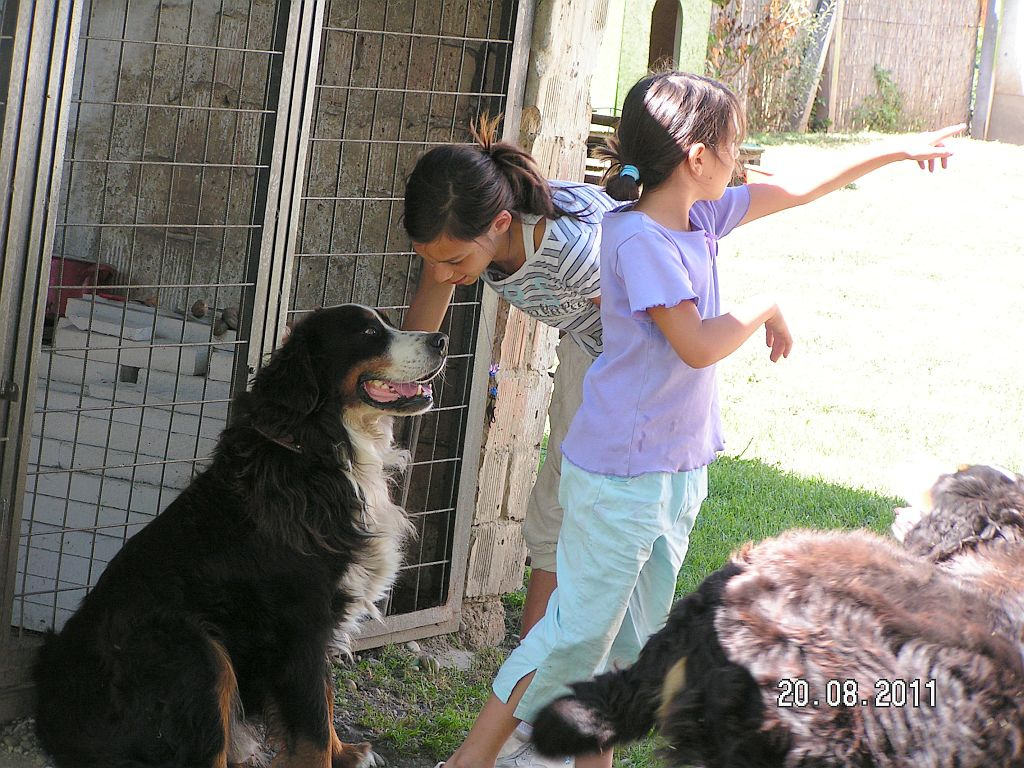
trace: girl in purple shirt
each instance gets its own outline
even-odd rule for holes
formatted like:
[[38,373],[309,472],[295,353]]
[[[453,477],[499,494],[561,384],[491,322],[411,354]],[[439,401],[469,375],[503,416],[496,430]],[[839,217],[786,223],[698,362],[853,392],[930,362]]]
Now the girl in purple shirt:
[[[770,297],[756,297],[724,314],[718,302],[717,241],[735,227],[766,215],[817,199],[890,162],[909,158],[930,169],[950,155],[941,142],[964,128],[960,125],[925,135],[904,148],[872,153],[810,182],[774,177],[768,182],[729,189],[744,128],[743,113],[734,95],[718,81],[675,71],[644,77],[627,94],[617,135],[607,143],[613,175],[605,187],[613,199],[637,201],[603,217],[600,274],[604,351],[585,376],[583,400],[564,441],[560,496],[564,517],[557,545],[558,584],[544,615],[500,668],[490,697],[468,737],[447,763],[448,768],[488,768],[519,719],[530,722],[543,705],[568,692],[566,683],[590,677],[614,663],[632,664],[647,638],[665,623],[695,518],[707,491],[707,466],[723,446],[714,367],[763,326],[772,363],[790,354],[792,337],[778,305]],[[611,768],[612,751],[578,757],[578,768]]]

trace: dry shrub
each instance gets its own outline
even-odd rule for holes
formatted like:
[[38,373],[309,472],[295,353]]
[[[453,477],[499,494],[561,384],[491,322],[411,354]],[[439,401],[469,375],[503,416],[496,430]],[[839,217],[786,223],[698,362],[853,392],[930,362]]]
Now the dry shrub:
[[755,131],[781,130],[785,127],[797,96],[796,77],[817,18],[804,2],[789,0],[765,0],[752,10],[744,10],[745,0],[716,0],[709,39],[708,74],[728,84],[745,103],[749,128]]

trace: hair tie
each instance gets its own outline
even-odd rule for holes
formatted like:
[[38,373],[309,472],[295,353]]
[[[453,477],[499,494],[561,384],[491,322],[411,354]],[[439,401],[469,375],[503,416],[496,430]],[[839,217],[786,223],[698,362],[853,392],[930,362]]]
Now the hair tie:
[[627,164],[623,165],[619,175],[632,178],[637,183],[639,183],[640,175],[638,168],[633,165]]

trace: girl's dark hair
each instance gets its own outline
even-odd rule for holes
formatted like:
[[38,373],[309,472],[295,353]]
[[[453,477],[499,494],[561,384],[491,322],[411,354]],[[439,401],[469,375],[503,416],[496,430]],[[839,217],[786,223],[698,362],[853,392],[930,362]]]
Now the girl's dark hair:
[[475,144],[450,144],[433,148],[419,159],[406,182],[403,224],[410,238],[416,243],[430,243],[443,234],[458,240],[472,240],[487,231],[496,216],[504,210],[553,218],[566,214],[553,201],[549,184],[530,155],[515,145],[495,140],[501,116],[490,119],[485,113],[470,128]]
[[[735,142],[741,142],[745,132],[745,121],[742,109],[734,94],[723,84],[711,78],[677,71],[668,71],[649,75],[636,83],[625,97],[619,125],[615,133],[597,153],[612,162],[604,178],[607,193],[616,200],[636,200],[639,196],[639,184],[650,190],[664,182],[685,158],[693,144],[702,143],[717,152],[736,126]],[[625,165],[636,166],[641,181],[619,174]]]

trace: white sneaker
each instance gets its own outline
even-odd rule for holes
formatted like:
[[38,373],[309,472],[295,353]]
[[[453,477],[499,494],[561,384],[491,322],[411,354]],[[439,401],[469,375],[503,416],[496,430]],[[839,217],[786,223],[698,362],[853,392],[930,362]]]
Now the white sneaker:
[[527,740],[523,738],[518,730],[513,732],[500,749],[497,758],[498,761],[507,756],[521,749]]
[[574,762],[572,757],[558,758],[545,758],[537,753],[532,743],[526,742],[517,749],[496,760],[495,768],[573,768]]

